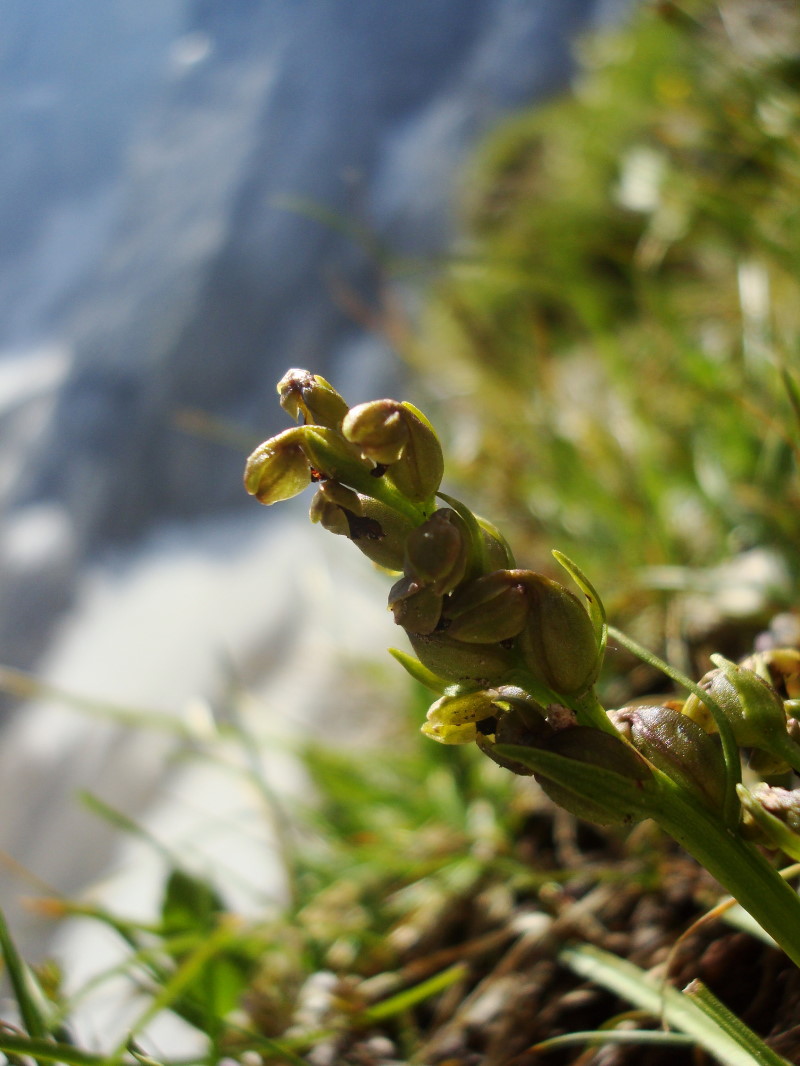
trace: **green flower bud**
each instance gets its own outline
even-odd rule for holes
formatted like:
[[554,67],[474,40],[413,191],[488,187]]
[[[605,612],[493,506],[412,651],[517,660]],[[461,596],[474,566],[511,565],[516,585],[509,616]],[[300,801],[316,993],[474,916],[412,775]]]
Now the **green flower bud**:
[[446,502],[459,516],[468,545],[467,573],[473,578],[496,570],[513,568],[515,564],[510,547],[496,528],[484,519],[476,515],[460,501],[440,491],[436,495]]
[[[591,727],[574,726],[558,732],[542,746],[543,750],[575,760],[575,777],[576,789],[580,786],[581,764],[598,766],[617,775],[634,784],[641,785],[650,780],[653,772],[634,749],[620,739]],[[605,803],[583,795],[537,772],[535,777],[544,792],[559,806],[582,819],[604,826],[630,824],[642,817],[642,812],[633,804]]]
[[427,636],[409,631],[408,635],[414,651],[419,660],[438,677],[450,682],[473,681],[485,684],[502,681],[516,665],[514,652],[496,644],[467,644],[453,639],[446,633],[437,631]]
[[450,636],[458,640],[473,643],[495,643],[513,638],[523,629],[528,613],[528,597],[526,588],[519,578],[519,571],[499,570],[461,586],[454,594],[445,611],[445,615],[450,622],[447,631]]
[[769,751],[774,737],[787,737],[786,718],[782,701],[775,690],[752,670],[737,665],[719,656],[712,656],[718,668],[707,674],[700,682],[700,687],[709,692],[724,713],[733,731],[737,744],[744,747],[759,747]]
[[414,528],[410,520],[390,507],[370,497],[361,496],[362,521],[354,523],[350,532],[350,537],[361,551],[377,565],[389,571],[398,572],[402,570],[406,540]]
[[261,444],[248,458],[245,469],[244,482],[247,492],[257,498],[262,504],[269,505],[292,498],[302,492],[312,481],[312,469],[304,448],[301,433],[296,429],[289,429]]
[[431,586],[421,586],[411,578],[405,576],[395,583],[389,594],[389,606],[393,613],[396,624],[401,625],[407,632],[417,634],[432,634],[440,621],[443,599]]
[[726,768],[718,737],[711,736],[696,723],[677,710],[666,706],[645,706],[626,709],[619,713],[630,723],[630,738],[635,748],[655,766],[683,788],[695,794],[713,809],[718,810],[723,806],[726,787]]
[[425,503],[433,499],[440,486],[444,471],[443,453],[438,438],[428,422],[412,405],[404,403],[409,434],[409,440],[399,460],[390,466],[386,476],[402,495],[417,503]]
[[414,527],[407,518],[378,501],[358,494],[336,482],[327,481],[321,484],[312,502],[309,515],[312,522],[319,523],[332,533],[348,537],[364,555],[379,566],[389,571],[399,571],[403,560],[405,542]]
[[382,465],[388,465],[399,460],[409,440],[409,430],[402,406],[399,402],[387,399],[362,403],[350,409],[343,422],[343,431],[346,439],[358,447],[363,457]]
[[424,735],[441,743],[449,744],[473,742],[479,735],[476,723],[493,716],[495,712],[493,698],[498,694],[493,690],[465,690],[460,686],[454,686],[429,708],[426,722],[421,729]]
[[305,370],[289,369],[277,386],[281,407],[285,410],[297,421],[303,420],[305,424],[313,423],[333,429],[340,429],[342,422],[348,411],[347,403],[326,380]]
[[441,596],[452,591],[464,577],[468,558],[468,540],[463,523],[455,511],[449,508],[443,508],[436,511],[423,523],[411,532],[407,540],[404,567],[406,574],[421,584],[429,585]]
[[481,534],[483,553],[486,571],[490,571],[513,568],[515,564],[513,554],[510,547],[500,532],[486,520],[476,515],[477,521]]
[[744,660],[741,665],[754,671],[767,682],[772,685],[781,697],[786,700],[800,699],[800,650],[793,648],[774,648],[751,656]]
[[362,456],[381,466],[389,466],[386,476],[403,496],[414,502],[425,502],[431,499],[439,488],[443,472],[443,455],[437,436],[425,417],[410,404],[386,399],[359,405],[351,409],[344,420],[342,428],[346,438],[360,449]]
[[557,694],[564,697],[579,696],[587,691],[597,678],[602,662],[602,657],[592,622],[586,610],[577,597],[561,585],[539,574],[527,571],[517,571],[524,579],[529,599],[528,619],[518,639],[526,667],[533,677]]

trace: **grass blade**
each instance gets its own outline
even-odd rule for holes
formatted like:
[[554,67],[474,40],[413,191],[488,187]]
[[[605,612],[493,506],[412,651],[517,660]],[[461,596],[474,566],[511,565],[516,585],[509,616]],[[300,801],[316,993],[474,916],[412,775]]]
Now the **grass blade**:
[[682,1033],[652,1030],[593,1030],[564,1034],[544,1040],[534,1045],[530,1050],[538,1052],[554,1050],[558,1048],[581,1044],[589,1046],[620,1045],[634,1045],[681,1046],[693,1045],[694,1041],[692,1037]]
[[369,1024],[383,1019],[392,1017],[407,1010],[444,990],[465,976],[466,970],[465,966],[459,963],[373,1006],[366,1008],[362,1014],[363,1021]]
[[750,1053],[759,1066],[787,1066],[786,1060],[775,1052],[731,1011],[715,997],[705,985],[698,981],[693,981],[683,992],[724,1031]]
[[[559,961],[580,976],[593,981],[655,1017],[662,1019],[673,1028],[691,1037],[703,1048],[727,1066],[762,1066],[761,1062],[735,1038],[718,1024],[693,999],[658,980],[631,963],[591,945],[566,946],[559,954]],[[780,1066],[787,1066],[783,1060],[778,1059]]]
[[21,958],[11,937],[2,911],[0,911],[0,947],[16,1001],[18,1005],[21,1019],[29,1035],[35,1038],[44,1038],[50,1035],[47,1003],[38,983],[30,969]]
[[[163,985],[144,1011],[131,1027],[128,1039],[136,1036],[161,1012],[170,1008],[187,986],[191,984],[207,963],[238,936],[239,923],[235,918],[226,916],[220,922],[215,931],[202,942],[194,952],[190,953]],[[126,1045],[120,1046],[111,1061],[119,1061]]]
[[0,1031],[0,1051],[14,1055],[26,1055],[40,1062],[54,1062],[66,1064],[66,1066],[104,1066],[108,1061],[105,1056],[84,1051],[67,1044],[51,1042],[45,1039],[24,1037]]

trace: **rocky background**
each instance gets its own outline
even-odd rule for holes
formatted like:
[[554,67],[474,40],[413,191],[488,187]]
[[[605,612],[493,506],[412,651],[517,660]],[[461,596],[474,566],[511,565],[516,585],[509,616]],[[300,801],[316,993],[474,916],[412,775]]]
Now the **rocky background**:
[[[240,486],[241,451],[180,428],[180,412],[201,410],[259,438],[275,429],[274,382],[288,365],[311,365],[365,396],[392,364],[387,347],[364,332],[334,293],[338,285],[370,301],[379,283],[377,262],[352,237],[356,226],[396,256],[426,257],[442,251],[453,234],[452,205],[459,166],[481,132],[502,115],[566,83],[572,34],[620,6],[595,0],[420,0],[376,5],[373,0],[158,0],[79,0],[68,7],[4,0],[0,119],[5,141],[0,218],[0,370],[14,395],[4,404],[0,560],[0,661],[29,666],[41,653],[49,618],[70,601],[75,571],[110,544],[129,544],[159,521],[247,508]],[[323,211],[341,227],[313,217]]]

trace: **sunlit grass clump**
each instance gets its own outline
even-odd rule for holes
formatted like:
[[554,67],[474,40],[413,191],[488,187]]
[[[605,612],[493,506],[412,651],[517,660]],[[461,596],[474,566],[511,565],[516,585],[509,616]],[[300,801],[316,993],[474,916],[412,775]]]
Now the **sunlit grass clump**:
[[431,390],[457,409],[448,468],[480,495],[483,509],[514,523],[516,541],[542,556],[554,542],[597,572],[613,566],[618,595],[637,589],[707,587],[710,577],[696,572],[752,550],[777,553],[782,563],[761,575],[770,592],[789,600],[797,574],[798,364],[800,360],[800,70],[797,13],[790,3],[646,4],[626,31],[586,42],[575,94],[510,122],[491,139],[476,165],[467,210],[464,248],[437,283],[418,362],[423,371],[433,363]]

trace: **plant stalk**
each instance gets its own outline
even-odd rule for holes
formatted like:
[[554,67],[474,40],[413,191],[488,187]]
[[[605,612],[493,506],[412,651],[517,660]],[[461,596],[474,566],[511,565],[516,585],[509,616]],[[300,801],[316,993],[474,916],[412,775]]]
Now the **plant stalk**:
[[693,799],[688,798],[664,775],[658,774],[660,797],[653,800],[653,816],[660,826],[700,863],[753,917],[791,959],[800,968],[800,897],[753,845],[742,838],[738,830],[724,828],[718,816]]

